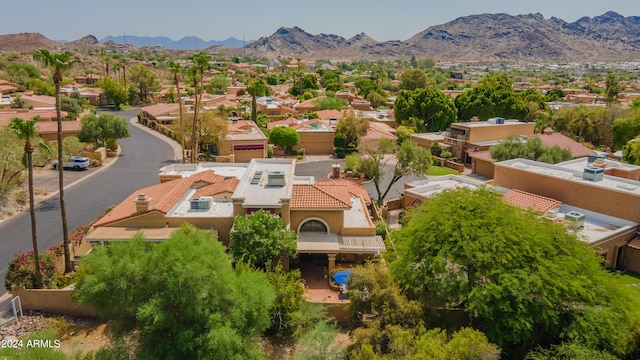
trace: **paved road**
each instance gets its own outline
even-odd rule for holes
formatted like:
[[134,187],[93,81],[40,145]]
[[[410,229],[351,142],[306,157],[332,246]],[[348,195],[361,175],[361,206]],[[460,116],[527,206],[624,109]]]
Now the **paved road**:
[[[65,201],[69,231],[73,231],[76,227],[90,222],[103,212],[106,207],[119,203],[137,189],[159,183],[158,172],[160,167],[174,162],[174,152],[167,143],[134,126],[129,125],[132,137],[119,140],[122,150],[120,157],[112,165],[65,190]],[[4,282],[8,264],[17,252],[23,252],[31,249],[31,233],[29,213],[26,211],[0,224],[0,296],[5,293]],[[58,196],[54,196],[37,205],[36,213],[39,250],[46,250],[62,241],[62,230]],[[114,113],[127,119],[136,116],[139,110],[128,110]],[[78,176],[78,173],[69,176]]]

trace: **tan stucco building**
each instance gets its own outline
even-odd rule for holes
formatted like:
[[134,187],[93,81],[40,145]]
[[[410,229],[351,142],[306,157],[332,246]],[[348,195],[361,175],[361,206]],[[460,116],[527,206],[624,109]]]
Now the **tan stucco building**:
[[335,268],[337,261],[354,262],[377,256],[386,249],[382,238],[376,235],[376,230],[368,209],[370,200],[362,185],[348,181],[315,181],[313,177],[295,176],[295,160],[281,159],[254,159],[248,164],[217,164],[211,163],[170,165],[161,170],[161,183],[136,191],[96,223],[92,232],[87,235],[87,240],[93,243],[128,240],[135,232],[142,231],[148,241],[161,241],[168,238],[172,231],[185,222],[216,232],[220,241],[229,246],[231,228],[235,216],[250,214],[260,209],[268,211],[281,217],[298,235],[298,253],[322,255],[329,269]]

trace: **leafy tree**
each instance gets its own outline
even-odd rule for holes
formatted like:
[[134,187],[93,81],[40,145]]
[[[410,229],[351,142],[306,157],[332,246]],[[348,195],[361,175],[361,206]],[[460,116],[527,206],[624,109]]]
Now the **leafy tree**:
[[303,95],[306,91],[311,90],[316,90],[320,88],[315,74],[307,74],[299,78],[294,80],[293,86],[289,89],[289,93],[294,96],[298,96]]
[[612,125],[613,137],[613,149],[617,150],[622,148],[628,141],[634,138],[640,134],[640,111],[636,111],[635,116],[628,118],[622,118],[614,120]]
[[606,102],[608,107],[610,107],[612,103],[616,101],[618,95],[622,89],[620,84],[617,78],[615,73],[609,69],[606,80],[605,96]]
[[286,228],[284,221],[279,217],[261,209],[252,214],[247,216],[243,215],[236,216],[234,220],[233,231],[231,234],[231,255],[238,262],[245,262],[253,266],[261,268],[271,269],[275,262],[283,257],[294,258],[297,250],[297,236],[295,232]]
[[366,98],[374,109],[384,107],[387,101],[386,97],[380,93],[376,91],[372,91],[370,92],[369,92]]
[[300,136],[298,132],[293,128],[288,127],[284,126],[278,126],[269,131],[269,141],[275,145],[282,146],[288,149],[296,145],[300,142]]
[[531,88],[517,94],[517,96],[521,98],[526,106],[528,107],[528,113],[522,120],[529,122],[534,121],[537,115],[541,112],[546,110],[547,106],[544,98],[542,94],[538,91]]
[[[82,64],[81,60],[71,59],[71,54],[67,51],[57,53],[53,53],[48,50],[43,48],[33,52],[32,56],[34,60],[38,61],[43,65],[51,70],[55,91],[55,102],[57,122],[57,143],[61,145],[63,141],[62,132],[62,121],[61,112],[60,89],[64,73],[71,70],[76,64]],[[66,211],[64,193],[63,166],[58,166],[59,199],[62,225],[65,266],[65,274],[73,271],[69,246],[69,241]],[[63,159],[62,146],[58,146],[58,153],[57,159],[59,164],[63,164]]]
[[[394,145],[387,139],[381,139],[375,148],[367,147],[361,148],[364,155],[360,161],[359,171],[367,178],[372,180],[375,186],[378,197],[378,204],[381,205],[389,192],[392,186],[405,176],[412,175],[426,175],[430,168],[432,163],[430,153],[425,149],[420,147],[411,141],[405,141],[398,146]],[[386,189],[382,190],[382,182],[387,173],[386,167],[390,159],[390,154],[395,154],[395,163],[389,172],[391,176],[387,185]]]
[[75,289],[75,295],[81,302],[92,306],[105,318],[123,325],[134,325],[138,331],[140,358],[203,359],[252,359],[261,358],[255,337],[269,326],[269,310],[275,296],[263,273],[239,265],[234,272],[224,247],[208,231],[200,230],[185,224],[172,234],[168,240],[155,244],[145,243],[139,234],[125,242],[114,242],[106,246],[96,248],[92,254],[83,258],[76,276],[78,280]]
[[[485,334],[477,330],[467,327],[463,328],[449,336],[446,331],[436,328],[428,330],[421,326],[416,328],[405,328],[395,325],[386,328],[383,334],[384,338],[380,339],[361,338],[362,334],[356,331],[357,337],[356,344],[350,353],[350,359],[358,360],[373,359],[433,359],[437,360],[458,359],[478,359],[495,360],[500,359],[500,349],[494,344],[490,343]],[[386,341],[381,345],[375,341],[380,340]],[[385,348],[383,353],[381,347]]]
[[[416,126],[418,132],[426,131],[434,131],[445,130],[452,123],[456,120],[456,107],[453,100],[438,89],[418,89],[414,91],[401,91],[397,96],[394,107],[394,112],[397,124],[408,126]],[[416,124],[413,119],[420,119]]]
[[590,348],[582,344],[573,342],[564,342],[558,345],[554,345],[549,349],[539,348],[528,353],[526,357],[527,360],[590,360],[594,359],[605,360],[616,360],[617,358],[606,351],[602,351]]
[[538,136],[524,141],[517,135],[513,135],[504,139],[498,144],[493,146],[489,149],[491,156],[494,161],[502,161],[517,158],[521,158],[540,161],[553,164],[572,159],[571,151],[566,148],[561,150],[558,146],[550,147],[546,147]]
[[204,110],[200,115],[202,119],[201,122],[200,133],[199,138],[202,143],[198,146],[202,149],[202,145],[209,143],[220,144],[223,137],[227,134],[228,128],[228,121],[224,113],[218,110]]
[[318,99],[314,101],[315,107],[316,105],[317,110],[327,110],[325,109],[341,110],[344,105],[344,104],[343,100],[335,97],[326,96],[328,97],[323,97]]
[[55,88],[48,83],[38,78],[31,78],[26,81],[28,89],[39,95],[55,96]]
[[126,103],[129,97],[129,90],[125,87],[123,83],[112,79],[107,77],[95,85],[103,89],[103,93],[105,97],[108,102],[114,104],[115,110],[119,109],[121,104]]
[[43,279],[41,271],[41,266],[38,248],[36,229],[34,196],[33,173],[33,153],[36,145],[44,146],[44,142],[39,136],[37,132],[37,118],[31,119],[26,121],[20,118],[12,118],[9,127],[20,140],[24,141],[24,151],[23,166],[27,168],[28,172],[29,211],[30,213],[33,253],[35,278],[35,288],[43,288]]
[[231,85],[231,81],[224,74],[220,74],[212,77],[210,81],[209,85],[205,86],[206,91],[212,94],[225,94],[227,87]]
[[126,121],[123,117],[114,115],[109,113],[104,113],[99,115],[91,114],[87,115],[81,119],[81,129],[77,137],[83,142],[94,142],[98,147],[107,145],[107,142],[123,138],[129,137],[130,133]]
[[61,97],[61,110],[68,112],[68,119],[75,119],[82,113],[83,109],[82,103],[78,100],[67,96],[63,96],[65,97]]
[[565,92],[562,89],[558,88],[554,88],[550,90],[544,95],[544,98],[545,102],[554,102],[558,101],[562,99],[566,96]]
[[21,144],[21,142],[11,128],[5,125],[6,126],[0,126],[0,148],[3,149],[0,153],[0,201],[4,201],[6,194],[7,194],[21,183],[21,174],[23,169],[21,161],[24,148]]
[[336,128],[336,133],[343,134],[346,138],[346,147],[355,147],[358,139],[366,134],[369,127],[369,121],[364,119],[358,119],[353,111],[350,111],[338,121]]
[[84,148],[84,144],[80,142],[79,138],[74,136],[67,136],[63,141],[63,153],[65,157],[77,155],[82,155]]
[[[136,84],[138,90],[139,98],[140,102],[146,102],[148,95],[152,92],[159,91],[161,87],[160,83],[156,74],[153,73],[147,66],[140,64],[136,63],[131,66],[129,72],[131,82]],[[125,85],[126,87],[126,80]]]
[[400,76],[400,89],[405,90],[416,90],[420,88],[426,88],[428,78],[425,72],[419,69],[412,68],[404,70]]
[[358,78],[354,83],[359,95],[364,98],[368,96],[370,92],[376,92],[381,93],[382,91],[381,85],[376,82],[377,81],[362,78]]
[[338,341],[339,329],[336,325],[322,321],[316,324],[312,330],[301,337],[299,341],[296,345],[296,349],[292,359],[296,360],[339,360],[344,359],[346,351],[346,346]]
[[[271,312],[271,325],[266,334],[273,334],[281,336],[294,336],[306,331],[311,326],[318,321],[323,319],[323,315],[322,311],[318,312],[317,309],[311,309],[305,306],[304,289],[301,285],[301,275],[300,271],[296,269],[288,271],[284,271],[281,264],[278,264],[273,271],[267,273],[267,280],[276,293],[276,297]],[[309,317],[309,310],[318,315]],[[306,321],[302,319],[309,319],[313,321]]]
[[599,258],[592,249],[561,224],[546,221],[505,203],[499,194],[487,189],[472,190],[459,189],[443,192],[428,199],[421,207],[413,209],[408,224],[393,234],[399,259],[391,264],[392,273],[398,280],[410,299],[415,299],[428,306],[462,310],[470,316],[473,323],[486,333],[489,339],[502,347],[510,358],[522,357],[537,344],[558,343],[562,341],[581,341],[621,357],[633,350],[637,339],[629,332],[640,324],[640,315],[635,307],[626,304],[635,302],[634,297],[602,268]]
[[456,97],[454,101],[458,114],[458,118],[465,121],[477,115],[482,121],[497,116],[507,118],[524,119],[530,110],[521,98],[517,97],[513,89],[512,79],[505,73],[495,73],[487,75],[481,79],[479,85],[473,89],[462,94]]
[[630,105],[630,108],[635,109],[640,109],[640,98],[636,98],[634,99],[633,99]]
[[640,165],[640,135],[634,139],[630,140],[622,149],[623,153],[623,160],[633,164]]
[[401,143],[406,140],[409,140],[411,135],[415,133],[414,129],[411,127],[403,126],[405,125],[400,125],[396,130],[396,136],[398,137],[398,141]]

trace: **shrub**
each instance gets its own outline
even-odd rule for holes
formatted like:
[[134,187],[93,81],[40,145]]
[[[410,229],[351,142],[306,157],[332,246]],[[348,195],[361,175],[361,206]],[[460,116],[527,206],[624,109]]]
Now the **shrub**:
[[305,153],[304,149],[300,149],[296,150],[296,155],[304,155]]
[[25,205],[28,201],[28,196],[27,192],[23,191],[19,191],[15,193],[15,201],[20,205]]
[[[16,257],[9,263],[8,271],[5,280],[5,288],[10,291],[12,286],[13,285],[22,286],[28,289],[34,288],[35,282],[35,271],[33,255],[33,250],[26,253],[16,253]],[[41,270],[44,284],[49,284],[54,275],[55,271],[55,264],[56,256],[51,252],[43,252],[39,254]]]
[[153,129],[157,128],[156,127],[156,123],[155,121],[151,121],[150,123],[150,127]]
[[88,232],[91,226],[90,224],[85,224],[87,225],[82,225],[76,228],[69,236],[69,240],[70,242],[81,243],[84,238],[84,237]]
[[386,239],[387,233],[389,228],[387,223],[381,220],[375,222],[376,230],[376,235],[382,236],[384,238],[382,239]]
[[452,157],[452,153],[448,151],[443,151],[440,155],[440,157],[447,159],[451,158]]
[[334,138],[334,147],[338,148],[342,148],[346,147],[347,143],[347,141],[346,136],[342,133],[337,133],[335,137]]
[[302,155],[298,155],[297,158],[297,160],[303,160],[304,158],[304,156]]
[[267,152],[268,158],[272,158],[274,154],[274,151],[272,146],[268,146],[267,148]]
[[116,139],[107,139],[106,142],[106,147],[111,150],[113,151],[117,151],[118,147],[118,143]]

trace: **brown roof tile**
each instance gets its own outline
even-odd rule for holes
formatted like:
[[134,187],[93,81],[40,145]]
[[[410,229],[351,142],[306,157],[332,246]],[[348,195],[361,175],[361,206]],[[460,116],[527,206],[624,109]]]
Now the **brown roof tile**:
[[637,237],[633,239],[626,245],[629,246],[631,248],[638,250],[640,250],[640,237]]
[[594,153],[591,149],[588,148],[566,136],[560,133],[554,133],[548,134],[543,134],[539,135],[541,140],[545,146],[549,147],[558,146],[561,148],[568,148],[571,152],[573,158],[584,157]]
[[291,202],[291,208],[318,209],[347,209],[351,208],[351,200],[346,186],[326,185],[318,185],[296,184],[293,187]]
[[338,180],[322,180],[314,182],[317,185],[329,185],[346,186],[347,190],[351,196],[358,196],[362,197],[365,202],[367,206],[371,205],[371,199],[367,191],[363,185],[357,181],[344,179]]
[[149,208],[147,212],[151,212],[155,211],[167,214],[179,200],[183,198],[187,191],[196,186],[201,186],[199,190],[211,187],[202,191],[204,192],[221,190],[233,192],[239,181],[233,178],[227,178],[223,176],[215,174],[211,169],[188,177],[174,180],[141,189],[133,193],[106,215],[93,225],[97,227],[120,221],[138,214],[136,210],[135,200],[138,194],[145,194],[151,198]]
[[543,213],[556,207],[562,204],[560,201],[542,196],[515,189],[504,195],[504,200],[508,203],[512,205],[526,210],[530,209],[534,211]]

